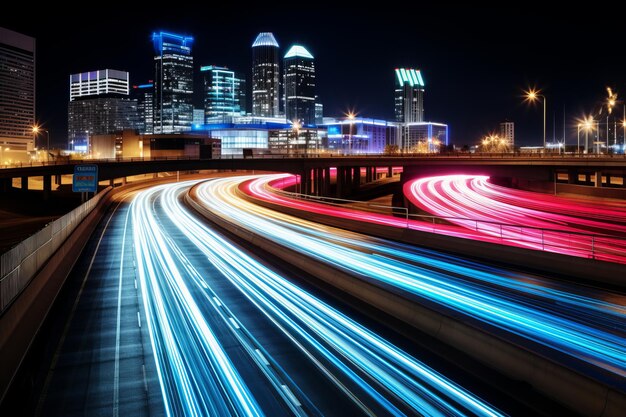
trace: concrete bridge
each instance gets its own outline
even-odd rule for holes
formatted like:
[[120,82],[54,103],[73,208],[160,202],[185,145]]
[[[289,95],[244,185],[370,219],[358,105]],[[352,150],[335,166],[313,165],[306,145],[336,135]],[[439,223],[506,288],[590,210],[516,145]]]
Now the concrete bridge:
[[[13,178],[21,178],[21,189],[28,189],[28,180],[32,177],[43,177],[44,195],[51,190],[53,177],[59,184],[61,175],[73,174],[75,164],[86,163],[97,164],[99,168],[99,180],[112,182],[119,178],[124,183],[127,176],[164,172],[211,170],[256,170],[288,172],[300,176],[302,192],[343,197],[358,189],[360,185],[376,179],[383,175],[392,176],[392,167],[403,167],[403,179],[424,175],[463,173],[488,175],[514,186],[530,188],[542,184],[539,188],[558,182],[562,185],[593,185],[599,188],[618,188],[617,195],[624,193],[626,185],[626,157],[622,155],[526,155],[518,156],[511,154],[454,154],[450,155],[348,156],[310,156],[263,155],[247,158],[194,159],[180,158],[97,160],[74,161],[55,164],[16,167],[0,169],[0,192],[11,190]],[[335,184],[331,189],[331,168],[337,168]]]

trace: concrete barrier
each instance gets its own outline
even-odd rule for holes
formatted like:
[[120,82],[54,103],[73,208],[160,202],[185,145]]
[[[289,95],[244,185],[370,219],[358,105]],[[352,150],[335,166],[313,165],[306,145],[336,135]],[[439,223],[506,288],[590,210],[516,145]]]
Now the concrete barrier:
[[575,411],[589,416],[622,417],[626,406],[626,395],[611,386],[561,365],[498,336],[489,333],[466,320],[432,309],[410,298],[408,294],[344,272],[339,268],[322,263],[253,233],[241,226],[230,223],[198,203],[195,187],[185,197],[186,203],[203,216],[226,230],[329,284],[463,352],[512,379],[525,381],[533,386],[537,391]]
[[240,192],[239,196],[249,201],[267,208],[320,223],[369,235],[430,248],[482,260],[493,263],[499,263],[521,268],[528,271],[534,271],[539,274],[551,274],[577,282],[596,285],[606,285],[626,292],[626,266],[620,264],[595,260],[588,258],[576,257],[555,253],[522,248],[448,236],[440,234],[376,224],[315,213],[304,212],[300,210],[275,204],[261,200]]

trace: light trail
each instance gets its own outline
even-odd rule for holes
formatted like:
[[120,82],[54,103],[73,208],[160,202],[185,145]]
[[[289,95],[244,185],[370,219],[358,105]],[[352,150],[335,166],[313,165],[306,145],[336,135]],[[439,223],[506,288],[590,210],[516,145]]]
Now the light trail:
[[408,199],[419,208],[437,216],[445,217],[450,223],[479,231],[480,233],[494,237],[504,237],[508,240],[531,243],[545,250],[576,256],[590,257],[615,262],[626,263],[626,226],[623,221],[626,210],[613,206],[604,206],[599,202],[596,208],[578,201],[499,187],[488,182],[488,177],[468,175],[448,175],[442,176],[421,178],[407,182],[404,187],[404,192]]
[[[336,387],[357,404],[365,415],[377,415],[382,412],[392,415],[418,414],[432,416],[472,415],[497,416],[502,414],[478,398],[294,284],[288,279],[277,274],[198,221],[180,202],[179,197],[192,183],[180,183],[156,187],[139,195],[132,205],[134,242],[143,299],[157,368],[168,415],[259,415],[263,413],[203,316],[197,300],[191,294],[189,286],[194,283],[217,311],[226,308],[201,275],[162,228],[153,208],[157,200],[169,219],[204,253],[210,262],[318,367]],[[316,414],[314,409],[300,409],[301,404],[307,404],[306,394],[297,389],[289,389],[277,373],[266,370],[266,377],[275,384],[293,414]],[[251,341],[247,352],[258,359],[258,364],[262,370],[275,363],[266,352],[262,354],[250,334],[245,336]],[[230,330],[237,333],[246,325],[226,309],[225,319],[231,322]]]
[[173,254],[168,249],[172,244],[163,233],[152,211],[152,198],[162,187],[156,187],[149,191],[140,193],[132,203],[133,235],[138,278],[141,284],[142,296],[149,334],[167,416],[176,415],[197,416],[216,415],[261,416],[263,413],[204,318],[185,281]]
[[319,225],[269,210],[247,202],[238,196],[238,186],[242,179],[219,179],[198,186],[198,195],[207,208],[231,222],[301,253],[377,283],[389,285],[506,332],[509,338],[524,340],[526,345],[538,351],[541,345],[566,356],[551,355],[557,360],[576,367],[574,359],[600,369],[623,382],[626,375],[626,340],[623,325],[626,314],[624,297],[599,291],[587,296],[581,288],[574,286],[561,286],[570,290],[551,290],[552,284],[519,274],[515,282],[505,286],[503,277],[512,275],[497,268],[487,268],[469,261],[456,260],[451,256],[440,257],[433,266],[433,251],[424,252],[412,247]]

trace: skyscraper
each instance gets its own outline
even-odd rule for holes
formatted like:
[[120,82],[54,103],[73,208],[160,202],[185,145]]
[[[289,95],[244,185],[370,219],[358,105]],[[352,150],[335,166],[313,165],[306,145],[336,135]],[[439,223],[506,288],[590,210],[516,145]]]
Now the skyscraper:
[[132,93],[132,97],[137,103],[137,111],[138,115],[137,130],[142,134],[153,134],[154,132],[153,110],[154,94],[154,85],[151,79],[147,83],[133,86]]
[[500,123],[500,137],[506,141],[508,148],[512,151],[514,148],[514,122],[508,120],[504,120],[506,121]]
[[2,147],[2,158],[6,160],[8,154],[12,155],[10,159],[16,159],[14,152],[18,152],[22,159],[28,159],[25,151],[33,149],[33,137],[32,128],[35,123],[35,39],[31,37],[0,27],[0,147]]
[[246,112],[245,87],[245,78],[241,75],[224,67],[214,66],[202,66],[201,72],[203,76],[204,86],[204,111],[205,123],[216,122],[225,122],[224,118],[228,117],[243,116]]
[[153,33],[152,38],[155,52],[154,105],[154,134],[169,133],[191,130],[193,119],[193,58],[191,54],[192,37],[163,32]]
[[69,76],[70,90],[70,101],[68,105],[68,141],[73,144],[86,142],[87,138],[94,135],[108,134],[125,129],[136,129],[138,123],[137,102],[129,97],[129,72],[109,69],[73,74]]
[[310,125],[315,124],[315,73],[314,58],[303,46],[297,45],[293,45],[289,50],[284,57],[285,106],[286,120],[297,121],[305,125]]
[[396,78],[395,97],[395,117],[397,122],[409,123],[420,122],[424,121],[424,115],[423,98],[425,85],[420,70],[403,68],[395,69]]
[[262,117],[275,117],[279,116],[279,100],[280,94],[279,90],[280,86],[279,79],[279,61],[278,50],[279,46],[274,36],[271,32],[261,32],[255,40],[252,46],[252,54],[253,58],[252,69],[252,110],[253,116]]

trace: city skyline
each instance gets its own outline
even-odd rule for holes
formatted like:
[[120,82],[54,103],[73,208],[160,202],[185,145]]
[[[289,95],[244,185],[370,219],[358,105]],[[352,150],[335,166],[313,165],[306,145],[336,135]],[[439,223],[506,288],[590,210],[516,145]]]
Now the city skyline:
[[[131,72],[131,84],[141,84],[152,77],[150,36],[153,31],[170,30],[192,35],[194,39],[194,78],[198,84],[200,65],[222,65],[246,75],[247,82],[251,82],[251,43],[260,31],[271,31],[276,35],[282,55],[294,43],[302,44],[316,56],[317,93],[327,116],[338,116],[352,109],[362,116],[393,120],[394,69],[403,66],[420,69],[429,84],[424,98],[425,120],[448,122],[451,140],[455,144],[476,144],[482,135],[497,129],[501,121],[508,119],[516,122],[516,143],[540,145],[542,132],[542,116],[540,106],[530,107],[524,104],[521,90],[532,86],[541,87],[548,98],[547,120],[549,141],[555,129],[557,138],[562,136],[563,111],[565,106],[568,141],[576,140],[574,118],[588,114],[605,99],[605,87],[610,86],[619,93],[624,92],[623,64],[611,54],[618,49],[618,29],[608,25],[593,52],[605,57],[601,66],[589,64],[580,48],[581,40],[597,35],[600,24],[592,11],[586,18],[588,31],[580,32],[578,23],[554,16],[539,17],[531,9],[508,14],[503,11],[461,8],[446,14],[447,30],[434,30],[438,25],[428,20],[409,28],[391,23],[392,13],[384,11],[379,14],[360,14],[361,18],[380,19],[381,31],[355,31],[358,22],[347,22],[330,34],[319,30],[314,23],[323,15],[312,12],[311,19],[295,21],[285,12],[250,14],[225,11],[223,21],[207,26],[198,21],[173,15],[168,17],[148,14],[139,21],[132,15],[118,18],[128,26],[123,35],[104,31],[106,19],[96,24],[89,37],[76,37],[64,49],[54,45],[58,40],[85,29],[79,21],[70,28],[58,21],[41,24],[13,19],[0,22],[5,27],[38,38],[37,120],[51,130],[51,141],[57,145],[65,142],[66,122],[61,105],[67,101],[66,81],[68,74],[111,67]],[[507,18],[507,26],[495,36],[486,23],[497,22],[498,17]],[[436,14],[444,9],[427,8],[426,13]],[[200,90],[194,96],[199,105]],[[217,37],[217,32],[224,32],[227,36]]]

